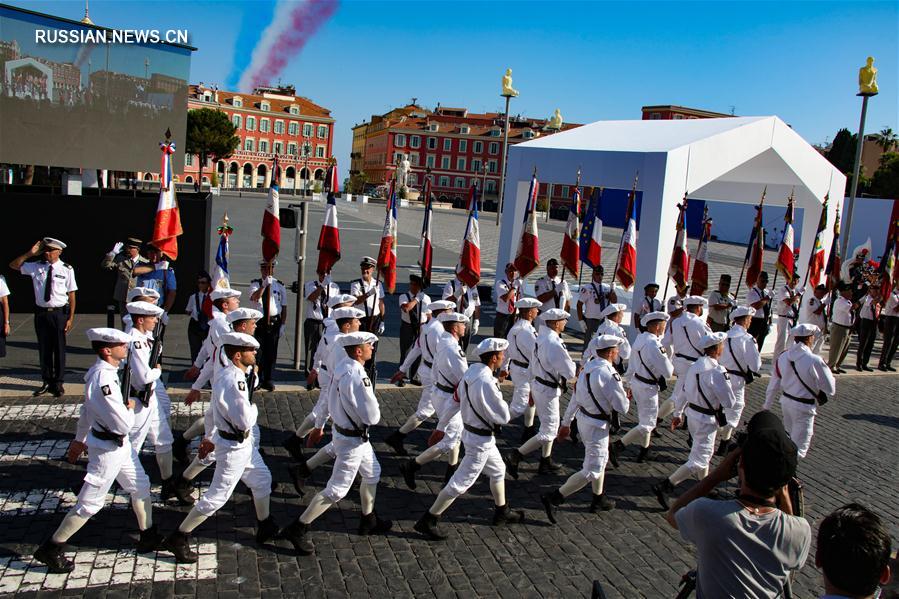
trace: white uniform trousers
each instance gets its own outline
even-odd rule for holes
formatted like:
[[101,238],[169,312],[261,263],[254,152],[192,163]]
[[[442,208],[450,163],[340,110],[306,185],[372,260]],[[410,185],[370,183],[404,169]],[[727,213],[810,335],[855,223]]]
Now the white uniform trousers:
[[812,347],[812,352],[816,355],[820,355],[822,350],[825,339],[825,334],[820,328],[814,336],[814,341]]
[[738,375],[730,375],[730,382],[731,388],[735,396],[734,408],[724,408],[724,412],[727,419],[727,425],[732,429],[738,428],[745,406],[745,390],[746,384],[745,379]]
[[708,472],[710,462],[714,452],[718,426],[714,416],[699,413],[687,407],[687,419],[688,429],[692,438],[692,445],[686,465],[696,480],[704,478]]
[[328,391],[330,387],[331,378],[329,374],[320,372],[319,381],[320,389],[318,398],[310,414],[314,420],[316,428],[321,428],[327,420],[329,416],[328,395]]
[[208,517],[224,506],[233,493],[240,480],[250,489],[255,499],[263,498],[271,494],[272,475],[259,452],[257,440],[258,430],[254,427],[249,438],[240,443],[223,439],[217,435],[214,436],[215,450],[215,470],[209,487],[196,505],[197,511]]
[[[443,438],[433,446],[440,449],[441,455],[445,455],[460,443],[463,427],[461,412],[456,409],[454,414],[446,404],[445,399],[443,409],[440,410],[440,419],[436,428],[444,433]],[[455,403],[451,397],[448,401]]]
[[644,442],[648,442],[649,436],[656,427],[657,423],[659,408],[659,390],[657,385],[650,385],[639,381],[635,379],[631,383],[632,395],[637,407],[638,424],[635,428],[639,429],[643,433]]
[[443,491],[449,496],[455,498],[463,494],[476,482],[478,478],[483,472],[495,485],[504,480],[506,469],[505,464],[495,442],[494,436],[483,436],[464,430],[462,434],[462,441],[465,451],[457,469]]
[[436,410],[434,406],[434,396],[436,392],[433,380],[433,375],[431,369],[426,367],[422,361],[422,366],[419,368],[418,373],[422,386],[422,390],[420,400],[416,409],[415,418],[421,421],[425,421],[435,414]]
[[135,450],[139,453],[143,448],[145,441],[149,441],[157,453],[169,452],[173,441],[173,437],[168,419],[164,414],[157,396],[151,398],[149,406],[145,407],[139,400],[135,399],[135,422],[129,434],[130,441]]
[[100,511],[104,505],[113,481],[117,481],[120,487],[134,499],[140,500],[150,498],[150,485],[149,480],[139,460],[138,453],[126,439],[122,446],[111,450],[91,447],[87,450],[89,458],[84,483],[79,493],[74,513],[82,518],[88,518]]
[[676,374],[676,383],[673,392],[669,399],[677,404],[677,399],[683,392],[687,373],[690,368],[695,362],[679,357],[675,356],[672,360],[675,376]]
[[516,418],[524,414],[528,407],[530,401],[531,383],[528,370],[514,364],[510,364],[510,375],[513,386],[512,396],[509,407],[510,414],[512,419]]
[[804,459],[809,449],[814,429],[814,421],[816,414],[816,405],[805,404],[783,396],[780,401],[783,414],[784,428],[797,447],[798,456]]
[[786,316],[778,316],[776,320],[776,339],[773,356],[774,361],[786,349],[789,339],[791,326],[790,323],[790,318]]
[[381,468],[369,441],[365,441],[360,437],[347,437],[334,430],[332,442],[335,450],[335,460],[331,476],[322,494],[331,501],[336,503],[347,495],[357,474],[361,476],[363,484],[376,485],[380,479]]
[[579,411],[577,415],[578,432],[585,449],[585,453],[581,473],[588,481],[592,482],[602,477],[604,473],[608,459],[609,428],[607,422],[595,419]]
[[536,436],[541,443],[544,444],[554,441],[557,435],[560,424],[560,415],[559,398],[561,394],[560,389],[548,387],[539,382],[535,382],[530,393],[534,397],[536,412],[540,422],[539,430]]

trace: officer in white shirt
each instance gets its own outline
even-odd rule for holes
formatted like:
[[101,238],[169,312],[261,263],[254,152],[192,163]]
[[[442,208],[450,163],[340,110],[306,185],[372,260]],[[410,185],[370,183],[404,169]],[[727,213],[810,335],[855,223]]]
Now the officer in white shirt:
[[700,296],[688,296],[684,301],[684,311],[679,318],[672,320],[668,327],[662,340],[663,346],[672,348],[673,354],[672,360],[677,380],[674,390],[670,398],[664,401],[660,407],[659,418],[665,418],[670,414],[683,391],[686,373],[690,368],[703,354],[702,349],[698,344],[701,338],[712,331],[702,317],[706,299]]
[[868,365],[877,335],[877,331],[882,305],[881,287],[873,282],[868,288],[867,294],[860,300],[859,315],[859,338],[857,350],[856,371],[874,371]]
[[201,452],[215,451],[215,473],[207,490],[185,518],[177,530],[167,537],[165,543],[166,548],[173,552],[178,563],[192,563],[197,561],[197,555],[191,548],[192,542],[190,536],[194,529],[218,511],[230,498],[239,482],[243,482],[251,491],[257,519],[256,542],[261,545],[275,537],[279,529],[270,514],[271,474],[260,454],[257,441],[259,435],[257,406],[253,403],[253,391],[257,381],[252,369],[259,343],[249,334],[230,332],[221,337],[222,350],[228,363],[215,378],[207,423],[206,438],[201,445]]
[[674,369],[661,341],[670,317],[666,312],[657,311],[646,314],[641,321],[645,329],[636,339],[631,349],[631,358],[626,376],[637,408],[638,424],[613,444],[612,454],[617,455],[623,452],[627,444],[638,443],[641,447],[637,461],[641,463],[648,459],[652,432],[656,429],[659,410],[659,392],[667,388],[667,379],[672,376]]
[[671,424],[672,431],[682,424],[685,411],[689,409],[687,423],[692,439],[692,446],[687,462],[660,483],[653,485],[652,490],[663,509],[668,509],[667,496],[672,493],[677,485],[691,477],[701,481],[706,476],[715,447],[715,441],[718,429],[726,423],[725,409],[734,409],[735,398],[728,373],[718,362],[723,350],[727,334],[722,332],[710,332],[699,340],[699,347],[704,354],[687,370],[683,393],[679,396]]
[[770,410],[775,400],[779,398],[783,414],[784,428],[797,447],[799,457],[804,459],[810,447],[818,405],[822,405],[835,395],[835,379],[822,358],[812,353],[810,349],[817,327],[810,324],[802,324],[792,328],[791,335],[795,343],[777,358],[766,392],[766,399],[763,409]]
[[798,286],[798,276],[794,274],[789,281],[785,282],[777,291],[773,309],[777,316],[776,333],[776,341],[773,356],[774,361],[786,349],[789,339],[791,329],[797,316],[802,293]]
[[559,275],[558,260],[552,257],[547,263],[547,274],[536,281],[535,286],[535,296],[543,303],[541,307],[541,313],[545,313],[548,309],[560,309],[570,313],[570,301],[572,296],[568,282],[562,279]]
[[585,346],[593,336],[604,317],[603,313],[610,303],[617,302],[617,295],[612,287],[602,282],[604,271],[603,266],[599,265],[592,272],[591,281],[580,287],[577,304],[577,313],[581,328],[584,333]]
[[8,286],[4,277],[0,274],[0,318],[0,346],[0,358],[6,357],[6,339],[10,333],[11,320],[8,297],[10,293]]
[[765,339],[769,333],[773,298],[772,292],[766,288],[768,283],[768,272],[762,271],[759,275],[755,286],[751,287],[747,293],[745,302],[755,309],[756,313],[752,318],[748,331],[755,338],[759,351],[763,348]]
[[[409,290],[400,294],[398,301],[401,322],[400,331],[400,362],[402,363],[417,340],[423,325],[428,321],[430,298],[423,290],[423,281],[420,275],[409,273]],[[415,360],[407,373],[410,379],[416,378],[420,360]],[[398,386],[404,386],[404,381],[398,381]]]
[[644,332],[645,328],[644,316],[652,312],[658,312],[662,311],[662,302],[656,298],[660,286],[657,283],[653,282],[644,286],[644,296],[639,309],[634,312],[634,323],[639,332]]
[[197,276],[197,289],[188,299],[185,311],[190,317],[187,334],[191,355],[191,363],[195,360],[208,333],[211,316],[211,278],[207,272],[201,271]]
[[303,295],[305,299],[304,336],[304,375],[308,377],[313,360],[313,354],[316,350],[323,333],[324,321],[328,316],[330,299],[340,294],[340,287],[333,282],[329,273],[318,273],[317,278],[307,282],[304,286]]
[[842,281],[838,285],[839,296],[831,303],[830,326],[830,339],[828,364],[833,374],[841,374],[847,372],[840,367],[847,354],[851,338],[851,334],[855,319],[855,305],[852,299],[853,291],[851,285]]
[[[75,293],[78,289],[73,268],[60,260],[60,255],[67,245],[54,238],[46,237],[36,243],[25,253],[10,262],[10,268],[32,278],[36,306],[34,319],[43,385],[32,395],[38,396],[48,392],[57,398],[64,394],[63,382],[66,363],[66,335],[72,329],[75,311]],[[37,256],[42,256],[44,260],[31,262],[25,261]]]
[[675,291],[676,293],[668,298],[666,302],[666,311],[671,315],[672,319],[679,317],[684,307],[684,301],[687,296],[687,287],[680,288],[676,286]]
[[541,495],[541,501],[551,523],[556,524],[555,508],[565,502],[566,498],[588,484],[592,485],[592,499],[589,512],[606,511],[615,509],[615,503],[606,496],[604,489],[604,477],[606,465],[609,458],[609,439],[611,423],[615,414],[620,415],[626,414],[629,409],[628,396],[620,375],[614,367],[618,351],[625,340],[617,336],[600,334],[591,343],[595,355],[579,375],[575,392],[566,410],[558,436],[560,440],[569,437],[572,420],[577,416],[578,431],[584,446],[584,458],[581,470],[571,475],[563,485],[555,491]]
[[118,372],[120,363],[126,358],[131,337],[125,333],[111,328],[93,328],[86,332],[97,358],[85,376],[85,400],[81,407],[75,438],[71,443],[67,455],[68,462],[73,463],[88,449],[88,463],[86,475],[75,505],[67,514],[53,535],[41,545],[34,554],[34,559],[48,566],[49,573],[66,573],[74,570],[74,564],[65,558],[63,551],[64,545],[86,522],[104,506],[108,492],[114,481],[129,495],[141,531],[137,549],[139,553],[155,551],[162,540],[152,520],[152,507],[149,480],[142,467],[137,453],[127,439],[134,422],[134,401],[123,398]]
[[[521,442],[525,442],[537,433],[537,428],[534,424],[536,408],[531,398],[531,381],[529,369],[536,343],[537,334],[533,324],[542,303],[535,298],[527,297],[518,300],[514,305],[518,310],[518,318],[506,337],[510,344],[504,354],[506,359],[501,370],[509,376],[513,384],[512,398],[509,405],[510,419],[524,415]],[[501,379],[505,378],[501,373]]]
[[249,296],[250,307],[262,313],[255,334],[260,346],[257,357],[259,384],[261,388],[271,392],[275,389],[272,379],[272,372],[277,360],[278,344],[286,329],[287,319],[287,295],[284,284],[273,276],[275,262],[261,261],[260,266],[261,277],[250,281]]
[[[380,335],[384,333],[384,320],[386,316],[384,300],[385,294],[383,284],[371,278],[377,263],[374,258],[365,255],[360,264],[361,278],[353,281],[350,286],[350,294],[357,298],[355,306],[363,310],[365,316],[360,330]],[[377,380],[376,363],[377,345],[375,345],[374,351],[365,366],[366,371],[372,380]]]
[[444,300],[437,300],[429,304],[431,317],[423,328],[416,344],[409,353],[397,373],[391,378],[391,382],[395,382],[406,375],[415,359],[421,357],[421,365],[419,369],[419,374],[422,384],[422,392],[416,411],[410,415],[401,427],[392,433],[385,439],[385,443],[401,456],[409,455],[403,445],[405,437],[437,412],[433,399],[435,393],[433,370],[437,348],[441,338],[447,334],[443,325],[439,320],[439,316],[449,310],[453,310],[454,306],[452,302]]
[[541,452],[538,474],[550,474],[558,472],[560,467],[552,462],[551,456],[553,443],[557,435],[560,421],[559,399],[569,380],[575,377],[576,366],[560,336],[570,316],[569,312],[556,308],[550,308],[541,314],[544,324],[540,329],[530,365],[531,389],[540,423],[538,434],[526,441],[520,448],[511,450],[506,457],[509,474],[517,481],[519,464],[525,455],[539,448]]
[[478,293],[477,288],[471,288],[466,285],[457,278],[455,278],[446,283],[443,290],[442,299],[448,301],[453,302],[456,311],[465,315],[469,320],[469,325],[465,334],[460,341],[460,347],[466,352],[472,335],[477,335],[479,328],[479,323],[481,302]]
[[496,304],[496,313],[494,323],[494,334],[500,338],[506,338],[513,324],[513,318],[516,309],[515,302],[521,297],[521,280],[517,275],[515,264],[510,262],[505,266],[504,277],[498,277],[494,286],[494,300]]
[[883,324],[883,342],[879,359],[878,370],[885,371],[895,372],[896,370],[891,364],[899,345],[899,284],[894,286],[884,306],[881,316]]
[[725,409],[727,424],[719,430],[721,442],[716,455],[723,456],[731,449],[730,439],[734,430],[738,428],[745,405],[745,387],[755,379],[760,377],[761,359],[756,342],[748,332],[748,327],[755,310],[750,306],[738,306],[731,314],[733,325],[727,334],[722,355],[718,360],[730,376],[730,382],[736,400],[732,409]]
[[430,540],[444,540],[447,535],[438,528],[439,519],[448,507],[474,484],[482,473],[489,478],[490,491],[496,506],[492,522],[494,526],[523,522],[523,512],[512,512],[506,500],[504,479],[506,468],[495,441],[495,435],[501,425],[509,422],[509,412],[493,373],[501,366],[508,341],[497,338],[487,338],[479,343],[476,350],[480,362],[472,365],[462,378],[454,401],[458,403],[463,424],[462,441],[465,447],[465,455],[455,473],[438,495],[431,507],[414,525],[414,529],[424,535]]
[[799,317],[799,324],[807,323],[813,324],[819,328],[819,332],[813,344],[812,351],[817,354],[820,354],[824,342],[827,325],[827,317],[826,310],[828,301],[827,299],[828,293],[825,285],[821,284],[816,286],[811,295],[804,294],[802,298]]
[[361,477],[360,492],[361,518],[358,531],[360,535],[385,534],[392,526],[392,522],[378,518],[374,508],[377,485],[380,478],[381,468],[369,439],[369,431],[380,419],[381,415],[373,384],[362,367],[373,351],[378,337],[368,332],[358,332],[345,335],[338,341],[348,356],[340,360],[333,375],[329,404],[333,426],[333,440],[336,457],[331,477],[325,489],[314,496],[303,513],[282,531],[282,535],[291,542],[300,555],[310,555],[315,549],[308,537],[311,523],[347,495],[357,474]]
[[737,307],[736,303],[730,293],[731,277],[728,273],[720,276],[718,289],[711,292],[708,299],[709,308],[708,323],[711,329],[715,332],[727,332],[731,321],[730,312]]
[[587,361],[594,359],[596,355],[596,346],[590,347],[594,339],[601,335],[613,335],[623,340],[618,347],[617,355],[613,365],[619,374],[624,374],[626,369],[626,363],[631,354],[631,346],[624,330],[620,324],[627,308],[626,304],[612,303],[605,308],[601,314],[602,322],[596,331],[596,336],[591,339],[582,357],[582,366],[585,366]]

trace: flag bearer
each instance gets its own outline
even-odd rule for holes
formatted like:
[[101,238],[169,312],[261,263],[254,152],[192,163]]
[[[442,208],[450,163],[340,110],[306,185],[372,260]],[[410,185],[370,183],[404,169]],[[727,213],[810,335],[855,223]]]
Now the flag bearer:
[[521,442],[525,442],[538,432],[534,424],[536,408],[531,398],[531,379],[529,368],[536,343],[537,334],[533,324],[542,303],[535,298],[526,297],[518,300],[514,305],[518,310],[518,319],[510,330],[507,338],[509,345],[505,353],[505,363],[502,368],[511,378],[513,385],[512,399],[509,406],[510,420],[522,415],[524,416]]

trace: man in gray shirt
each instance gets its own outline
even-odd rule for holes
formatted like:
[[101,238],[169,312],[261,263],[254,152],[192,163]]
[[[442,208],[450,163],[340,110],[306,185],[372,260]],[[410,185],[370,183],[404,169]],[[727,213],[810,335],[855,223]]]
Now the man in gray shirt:
[[[681,532],[682,537],[697,547],[697,597],[779,597],[791,572],[802,567],[807,559],[811,544],[811,529],[805,518],[793,516],[787,485],[796,472],[797,449],[785,432],[779,420],[769,412],[763,410],[748,422],[748,435],[742,445],[731,452],[716,469],[673,504],[667,516],[668,522]],[[715,501],[704,497],[720,483],[733,477],[735,467],[740,477],[740,492],[735,500]]]

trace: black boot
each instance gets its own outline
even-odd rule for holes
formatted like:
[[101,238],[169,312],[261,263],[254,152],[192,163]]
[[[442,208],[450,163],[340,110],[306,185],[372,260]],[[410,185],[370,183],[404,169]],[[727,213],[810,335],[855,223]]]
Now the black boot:
[[406,434],[402,433],[398,430],[396,430],[385,439],[385,443],[394,450],[397,455],[403,456],[407,456],[408,454],[403,445]]
[[560,505],[565,502],[565,498],[557,489],[551,493],[545,493],[540,496],[540,500],[543,505],[549,520],[552,524],[556,524],[555,511],[555,507]]
[[609,460],[614,468],[618,469],[619,465],[618,454],[618,449],[614,443],[609,446]]
[[384,534],[391,530],[393,521],[380,519],[374,511],[370,513],[362,516],[359,525],[358,534],[362,536],[367,536],[377,534]]
[[282,442],[282,446],[286,449],[293,459],[298,462],[303,460],[303,455],[304,441],[295,434],[291,433],[288,438]]
[[616,457],[621,455],[626,449],[626,445],[619,439],[611,444],[610,448],[614,450]]
[[265,520],[257,520],[256,544],[261,545],[269,541],[277,536],[279,532],[279,528],[270,514]]
[[178,475],[162,481],[161,498],[164,504],[171,496],[176,497],[180,505],[188,506],[194,504],[195,500],[192,495],[192,490],[189,481],[185,480],[182,475]]
[[577,445],[579,439],[579,435],[577,421],[576,419],[572,421],[570,428],[570,433],[569,435],[573,445]]
[[399,467],[406,485],[413,490],[416,488],[416,473],[421,467],[414,459],[410,459],[400,465]]
[[294,547],[297,552],[301,555],[311,555],[314,550],[314,545],[307,537],[309,530],[309,526],[296,519],[287,527],[282,531],[280,536],[288,540]]
[[519,477],[519,473],[518,468],[523,456],[517,449],[513,449],[505,455],[503,457],[507,467],[507,472],[513,479],[517,480]]
[[183,434],[176,432],[174,435],[174,440],[172,444],[172,455],[175,460],[182,464],[187,464],[189,461],[188,453],[189,441],[183,437]]
[[303,488],[306,480],[311,477],[311,471],[306,464],[305,459],[299,463],[288,467],[288,472],[292,480],[295,489],[298,495],[303,496],[304,492]]
[[535,424],[531,426],[527,426],[523,428],[520,441],[523,443],[530,439],[532,437],[536,435],[539,429]]
[[722,440],[719,445],[716,451],[715,455],[723,457],[726,456],[730,449],[730,440]]
[[660,505],[664,510],[668,510],[669,508],[667,497],[674,489],[673,485],[667,477],[664,480],[652,486],[652,491],[655,495]]
[[[32,393],[32,397],[36,397],[44,394],[49,392],[50,388],[50,384],[46,382],[43,382],[40,388],[39,388]],[[66,570],[67,572],[72,570]]]
[[558,464],[553,461],[551,456],[547,456],[542,458],[541,456],[538,469],[538,474],[542,475],[549,474],[557,474],[561,471],[562,467]]
[[636,461],[639,463],[643,463],[647,461],[652,459],[652,454],[650,450],[649,446],[641,448]]
[[589,510],[592,514],[598,511],[607,511],[614,510],[616,506],[615,501],[608,499],[604,493],[602,494],[593,494],[591,504]]
[[176,530],[165,539],[163,543],[163,548],[173,553],[175,557],[176,563],[194,563],[198,560],[198,556],[191,548],[191,536]]
[[500,526],[508,524],[516,524],[524,522],[524,512],[520,510],[512,511],[507,503],[502,506],[495,506],[495,510],[492,524],[495,526]]
[[458,468],[458,463],[454,464],[447,464],[444,476],[443,485],[446,486],[449,482]]
[[156,524],[147,529],[140,532],[140,536],[136,547],[137,553],[145,553],[157,551],[158,549],[162,547],[165,539],[164,536],[159,533]]
[[59,574],[60,573],[70,573],[74,568],[74,563],[65,558],[62,544],[56,544],[51,540],[47,540],[37,549],[33,555],[34,559],[46,565],[49,573]]
[[441,531],[438,527],[439,516],[434,515],[429,512],[427,512],[414,524],[414,529],[425,536],[430,540],[442,541],[446,539],[447,535]]

